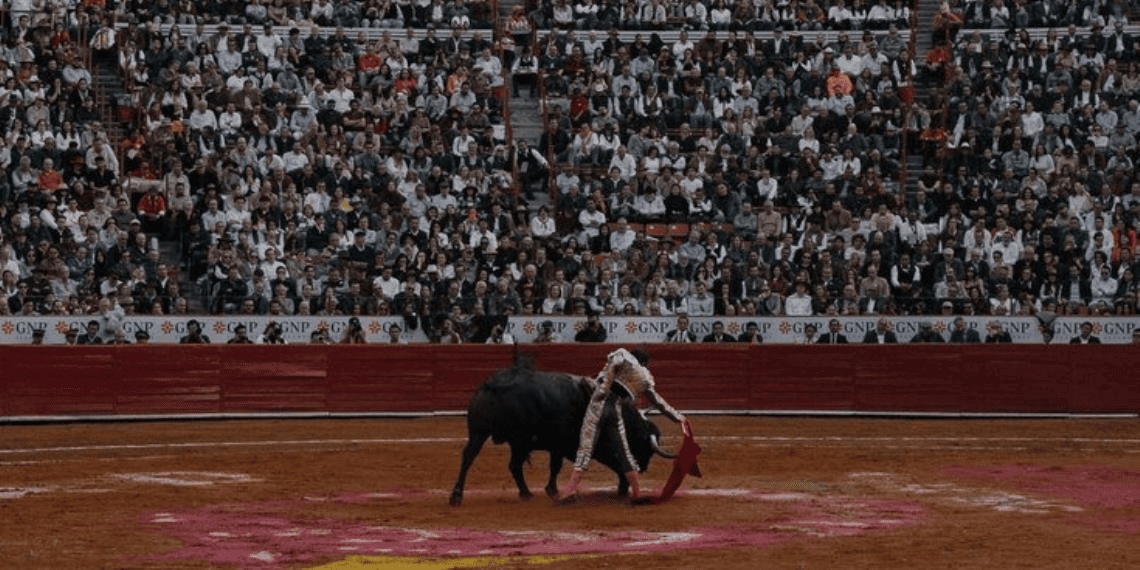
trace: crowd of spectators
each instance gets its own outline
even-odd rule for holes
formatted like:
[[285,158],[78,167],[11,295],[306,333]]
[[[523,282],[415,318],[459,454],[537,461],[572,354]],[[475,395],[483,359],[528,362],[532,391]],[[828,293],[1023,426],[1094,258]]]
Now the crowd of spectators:
[[[776,30],[769,40],[731,30],[724,37],[711,31],[694,42],[684,30],[670,46],[652,34],[624,44],[614,32],[600,42],[595,33],[555,32],[539,44],[542,62],[544,88],[554,97],[569,93],[569,100],[552,99],[553,113],[538,147],[550,150],[559,167],[555,182],[558,201],[553,228],[609,260],[621,253],[615,310],[620,314],[671,315],[682,311],[694,316],[920,313],[927,308],[919,277],[925,260],[904,261],[896,229],[905,199],[896,182],[903,139],[909,129],[902,95],[911,72],[904,39],[895,26],[882,33],[835,34],[833,41]],[[660,223],[681,224],[692,230],[639,249],[624,245],[652,239],[645,229]],[[643,230],[628,238],[631,223]]]
[[[151,20],[120,22],[114,7],[57,13],[37,4],[28,14],[13,13],[0,63],[0,158],[9,174],[0,185],[3,241],[0,245],[0,313],[26,316],[119,314],[396,315],[437,342],[486,341],[510,315],[763,316],[767,315],[1014,314],[1134,311],[1133,254],[1140,188],[1130,177],[1136,142],[1117,146],[1079,129],[1102,126],[1102,107],[1120,116],[1111,128],[1132,136],[1129,112],[1140,117],[1127,86],[1137,71],[1110,36],[1065,67],[1065,36],[1043,42],[1052,57],[1039,84],[1025,74],[987,71],[1019,69],[1014,35],[975,47],[967,34],[938,70],[950,79],[951,114],[908,106],[913,68],[897,25],[848,25],[831,40],[800,35],[811,26],[773,24],[771,39],[757,40],[749,29],[710,30],[666,45],[652,32],[626,43],[612,27],[605,36],[526,18],[502,35],[465,28],[483,22],[473,2],[392,4],[371,13],[362,4],[316,0],[309,11],[293,3],[221,4],[217,11],[167,3]],[[896,184],[904,143],[918,144],[943,118],[953,174],[907,193]],[[554,110],[538,145],[504,139],[501,94],[529,80]],[[1081,104],[1060,100],[1070,124],[1024,128],[1034,88],[1054,96],[1057,70],[1066,70]],[[127,90],[114,112],[135,126],[114,146],[92,91],[92,70],[118,72]],[[1053,157],[1051,171],[1035,156],[1023,172],[1005,156],[1019,147]],[[344,25],[406,27],[370,36],[345,31]],[[650,234],[654,224],[680,224],[690,231],[675,236]],[[167,267],[159,244],[177,244],[179,263]],[[549,191],[552,207],[529,208],[527,199]],[[531,45],[529,30],[535,25],[556,28]],[[456,21],[456,8],[467,9],[470,22]]]
[[966,263],[978,258],[990,267],[967,276],[967,293],[970,278],[981,277],[980,294],[1025,313],[1050,307],[1063,312],[1091,312],[1099,314],[1135,314],[1138,299],[1135,280],[1137,245],[1136,230],[1140,220],[1140,180],[1136,180],[1133,165],[1140,156],[1136,138],[1140,131],[1140,47],[1118,17],[1108,30],[1095,18],[1088,32],[1050,30],[1036,39],[1024,30],[991,35],[976,32],[960,34],[943,69],[948,85],[944,134],[947,149],[941,163],[947,174],[941,181],[922,186],[913,203],[923,218],[935,202],[957,202],[952,230],[948,218],[941,221],[940,245],[954,247]]
[[[541,43],[543,80],[555,108],[540,147],[551,148],[558,164],[556,215],[580,242],[595,244],[613,222],[686,224],[692,231],[676,243],[664,238],[650,255],[649,270],[625,279],[634,314],[670,314],[654,303],[663,290],[683,296],[697,315],[844,315],[911,314],[989,315],[1134,314],[1139,300],[1135,278],[1140,202],[1140,181],[1134,178],[1140,128],[1140,45],[1118,17],[1109,30],[1096,21],[1089,30],[1052,30],[1036,41],[1025,31],[960,33],[952,50],[912,67],[896,31],[806,41],[778,29],[767,42],[736,31],[692,41],[684,31],[668,46],[648,34],[626,44],[588,32],[556,32]],[[895,184],[902,145],[927,156],[932,172],[918,179],[911,192]],[[914,98],[911,76],[941,87],[928,97]],[[711,310],[692,308],[693,298],[717,300]]]
[[779,28],[807,31],[830,30],[884,30],[893,24],[904,28],[908,27],[913,3],[909,0],[834,0],[830,3],[813,0],[752,1],[692,0],[669,2],[662,0],[579,0],[543,0],[535,3],[530,15],[540,27],[561,30],[604,30],[615,28],[626,30],[710,30],[769,31]]
[[[526,206],[511,189],[516,162],[538,177],[546,165],[541,155],[507,143],[502,122],[503,67],[514,55],[509,35],[500,40],[457,19],[463,2],[436,3],[398,22],[427,28],[347,33],[341,25],[355,22],[308,17],[289,8],[292,27],[283,29],[246,14],[207,10],[187,19],[176,10],[154,12],[155,19],[137,23],[140,10],[88,6],[54,17],[38,2],[25,14],[13,11],[0,64],[3,167],[0,313],[20,316],[117,314],[404,315],[409,325],[435,332],[449,316],[476,314],[466,295],[486,291],[486,274],[496,253],[512,249],[510,228],[518,220],[527,225]],[[123,95],[100,106],[91,87],[93,73],[118,74],[124,85]],[[128,132],[108,131],[106,120],[132,125]],[[177,251],[171,264],[162,249]]]

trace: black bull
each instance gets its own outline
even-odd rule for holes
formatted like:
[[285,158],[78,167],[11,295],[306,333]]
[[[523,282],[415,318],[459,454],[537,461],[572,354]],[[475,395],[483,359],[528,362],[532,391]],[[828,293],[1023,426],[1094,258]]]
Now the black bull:
[[[467,413],[468,440],[463,451],[460,471],[450,498],[450,505],[461,505],[467,472],[489,436],[495,444],[508,443],[510,447],[509,469],[518,487],[520,499],[529,499],[532,495],[526,483],[522,467],[532,451],[544,450],[550,453],[550,475],[545,491],[551,498],[557,495],[557,478],[564,458],[573,460],[577,454],[579,435],[584,416],[592,395],[591,386],[570,374],[534,370],[524,363],[497,372],[477,388],[470,401]],[[660,430],[629,402],[620,400],[627,439],[640,471],[646,470],[653,453],[671,457],[659,447]],[[618,474],[618,494],[628,494],[629,484],[621,466],[617,425],[612,416],[612,408],[607,405],[600,424],[593,458]]]

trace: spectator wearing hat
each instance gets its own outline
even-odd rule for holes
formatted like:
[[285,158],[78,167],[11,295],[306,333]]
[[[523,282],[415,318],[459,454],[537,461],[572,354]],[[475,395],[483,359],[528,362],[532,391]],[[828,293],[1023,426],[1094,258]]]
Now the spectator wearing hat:
[[134,333],[135,341],[135,345],[142,345],[149,344],[150,336],[148,332],[144,330],[139,330]]
[[65,345],[78,345],[77,339],[79,334],[79,329],[73,325],[64,333]]
[[45,330],[42,328],[38,328],[33,330],[32,335],[32,340],[30,344],[35,345],[44,345]]

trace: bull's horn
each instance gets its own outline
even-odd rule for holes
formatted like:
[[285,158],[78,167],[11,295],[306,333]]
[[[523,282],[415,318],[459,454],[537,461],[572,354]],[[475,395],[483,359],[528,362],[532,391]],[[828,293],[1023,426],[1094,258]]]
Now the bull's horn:
[[670,453],[664,450],[660,445],[658,441],[658,437],[655,435],[651,435],[651,444],[653,448],[656,453],[664,458],[669,459],[674,459],[676,456],[676,454]]

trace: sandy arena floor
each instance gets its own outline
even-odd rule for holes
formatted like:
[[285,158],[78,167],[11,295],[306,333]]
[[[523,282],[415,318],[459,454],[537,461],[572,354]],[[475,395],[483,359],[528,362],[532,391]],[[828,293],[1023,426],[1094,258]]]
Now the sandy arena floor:
[[[456,476],[465,430],[462,417],[410,420],[260,421],[2,426],[0,430],[0,564],[4,568],[444,568],[485,566],[571,568],[1140,568],[1140,422],[1134,420],[917,421],[906,420],[694,417],[704,478],[688,478],[674,501],[635,508],[612,496],[613,477],[596,466],[585,480],[588,491],[576,505],[554,506],[543,494],[547,456],[537,453],[526,474],[536,498],[520,503],[506,469],[506,447],[487,445],[471,471],[463,507],[448,507],[447,497]],[[670,467],[657,459],[643,478],[648,489],[662,484]],[[680,443],[677,428],[659,419],[671,448]]]

